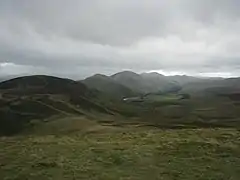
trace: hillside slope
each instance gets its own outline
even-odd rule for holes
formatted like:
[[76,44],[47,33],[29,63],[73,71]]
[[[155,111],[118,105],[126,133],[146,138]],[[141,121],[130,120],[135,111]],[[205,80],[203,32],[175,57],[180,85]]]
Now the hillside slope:
[[86,80],[80,81],[90,88],[96,89],[102,92],[107,94],[112,97],[120,98],[127,97],[135,96],[137,94],[127,87],[115,81],[110,77],[104,75],[98,74],[95,75],[90,77],[85,79]]
[[143,77],[144,83],[149,92],[155,92],[159,91],[163,92],[167,92],[171,91],[175,89],[180,89],[181,87],[179,82],[174,80],[169,77],[165,76],[155,72],[151,73],[144,73],[140,75]]
[[184,75],[177,75],[173,76],[165,76],[168,80],[176,82],[180,85],[182,86],[186,85],[190,83],[196,83],[210,80],[209,78],[207,79],[196,77]]
[[90,112],[95,112],[111,114],[111,112],[106,108],[99,104],[98,99],[99,94],[89,89],[82,83],[71,80],[48,76],[29,76],[25,77],[21,77],[0,83],[0,134],[12,134],[17,133],[21,131],[27,126],[29,126],[30,121],[36,119],[44,121],[45,119],[50,117],[54,115],[58,115],[67,116],[75,114],[80,115],[86,115]]
[[125,86],[133,90],[134,91],[144,93],[146,92],[145,85],[143,79],[139,74],[129,71],[124,71],[113,75],[110,77],[120,84]]

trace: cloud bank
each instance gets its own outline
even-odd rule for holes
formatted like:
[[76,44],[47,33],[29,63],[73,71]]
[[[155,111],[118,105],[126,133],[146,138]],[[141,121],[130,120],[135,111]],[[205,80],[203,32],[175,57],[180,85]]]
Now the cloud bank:
[[0,75],[25,74],[48,74],[71,77],[78,79],[97,73],[111,74],[122,70],[129,69],[137,72],[150,71],[154,70],[168,74],[175,72],[180,74],[230,76],[240,76],[240,0],[171,0],[100,0],[40,0],[1,0],[0,7]]

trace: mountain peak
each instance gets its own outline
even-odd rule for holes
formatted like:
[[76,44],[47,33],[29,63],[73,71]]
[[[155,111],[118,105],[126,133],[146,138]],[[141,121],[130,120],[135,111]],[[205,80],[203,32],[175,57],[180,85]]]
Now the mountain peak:
[[108,78],[110,77],[103,74],[96,74],[91,77],[100,78]]
[[138,76],[140,75],[136,73],[131,71],[121,71],[123,72],[119,72],[113,75],[112,76],[112,77],[119,76],[124,76],[122,75],[127,76]]

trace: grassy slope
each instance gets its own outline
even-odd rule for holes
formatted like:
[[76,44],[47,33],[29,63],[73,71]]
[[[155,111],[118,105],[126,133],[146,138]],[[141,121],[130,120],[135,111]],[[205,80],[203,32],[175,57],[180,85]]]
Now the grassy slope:
[[4,180],[17,179],[33,179],[37,180],[48,179],[58,180],[71,179],[89,179],[96,180],[121,179],[125,180],[129,179],[133,180],[148,179],[167,179],[204,180],[209,179],[214,180],[225,179],[238,180],[240,176],[240,134],[239,130],[233,129],[208,129],[186,130],[165,130],[144,128],[128,127],[97,128],[87,131],[86,130],[73,133],[59,135],[37,136],[6,138],[2,138],[0,142],[0,179]]

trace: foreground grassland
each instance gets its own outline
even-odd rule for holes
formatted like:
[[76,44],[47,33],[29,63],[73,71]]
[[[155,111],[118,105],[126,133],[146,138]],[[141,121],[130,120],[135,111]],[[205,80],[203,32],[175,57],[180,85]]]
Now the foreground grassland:
[[62,180],[81,179],[104,180],[118,179],[125,180],[135,180],[146,179],[153,180],[158,179],[171,180],[175,179],[194,180],[240,180],[240,131],[235,129],[209,129],[167,130],[139,127],[106,127],[106,129],[97,128],[94,130],[83,132],[74,132],[61,135],[45,135],[23,136],[8,138],[1,138],[0,143],[0,180],[24,180],[28,179],[41,180],[45,179]]

